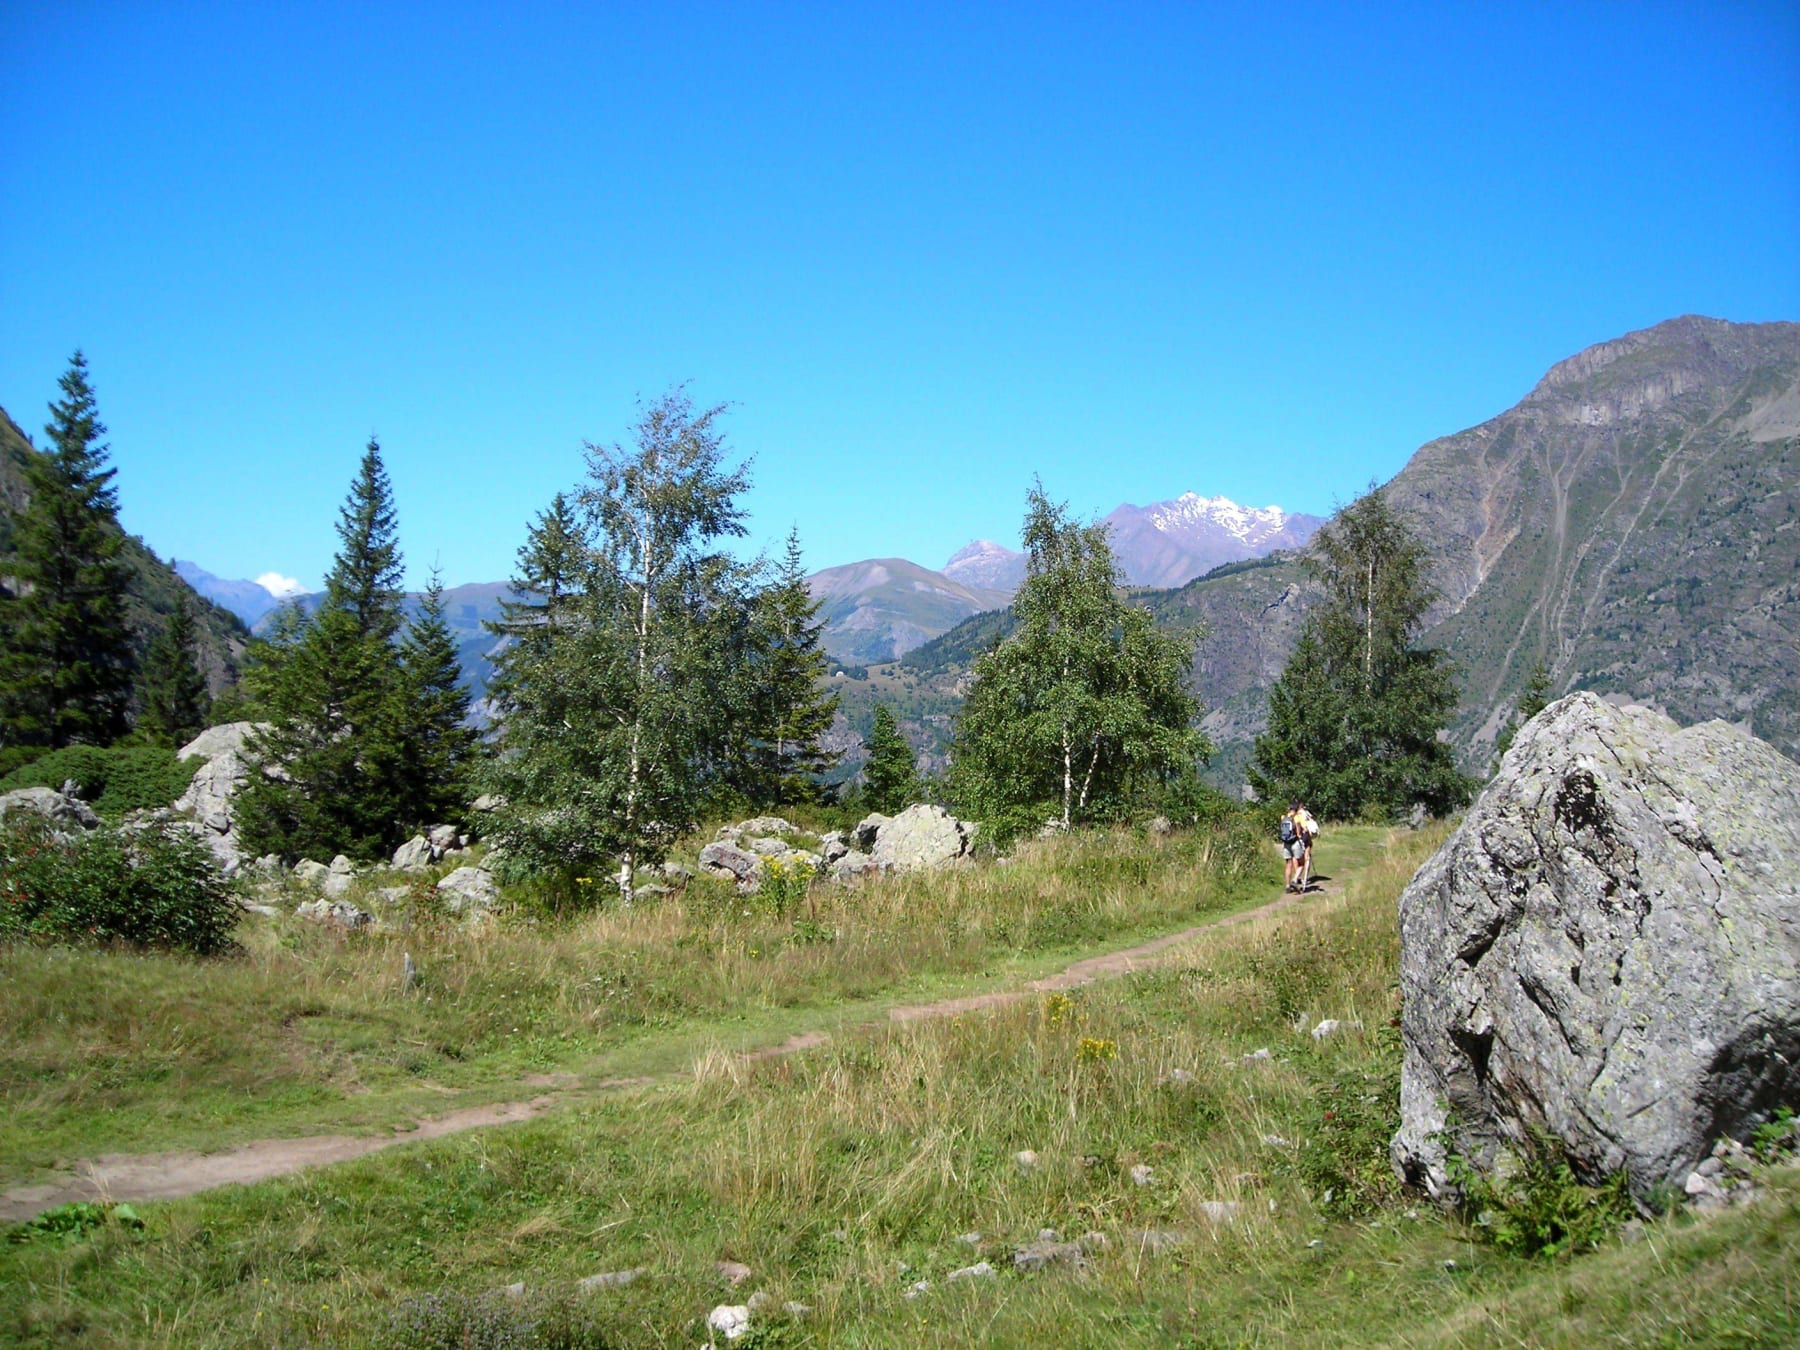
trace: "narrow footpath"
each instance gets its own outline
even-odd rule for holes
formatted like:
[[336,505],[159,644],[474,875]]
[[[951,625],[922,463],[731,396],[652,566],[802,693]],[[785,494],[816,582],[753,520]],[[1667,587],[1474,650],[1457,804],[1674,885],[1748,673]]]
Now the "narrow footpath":
[[[136,1155],[108,1154],[79,1162],[55,1179],[0,1192],[0,1223],[15,1223],[70,1202],[135,1202],[175,1199],[219,1186],[260,1182],[311,1167],[348,1161],[402,1144],[531,1119],[578,1095],[642,1086],[675,1077],[608,1079],[583,1084],[569,1074],[520,1084],[539,1087],[553,1081],[558,1089],[525,1099],[466,1108],[420,1119],[388,1134],[311,1136],[258,1140],[213,1152],[174,1152]],[[1309,897],[1288,893],[1273,901],[1125,949],[1085,959],[1017,989],[890,1008],[884,1022],[905,1024],[992,1008],[1145,969],[1170,950],[1205,933],[1274,916]],[[829,1039],[823,1032],[799,1034],[778,1045],[743,1053],[745,1059],[760,1060],[817,1048]],[[851,1029],[866,1029],[883,1024],[872,1020]],[[1316,882],[1308,895],[1316,897],[1324,888]]]

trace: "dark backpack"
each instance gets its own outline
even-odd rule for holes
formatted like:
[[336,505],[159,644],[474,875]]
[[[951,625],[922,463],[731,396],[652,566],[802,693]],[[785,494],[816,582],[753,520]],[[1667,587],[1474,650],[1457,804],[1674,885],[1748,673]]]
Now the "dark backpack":
[[1296,828],[1294,820],[1291,816],[1283,815],[1278,826],[1280,842],[1288,845],[1296,840]]

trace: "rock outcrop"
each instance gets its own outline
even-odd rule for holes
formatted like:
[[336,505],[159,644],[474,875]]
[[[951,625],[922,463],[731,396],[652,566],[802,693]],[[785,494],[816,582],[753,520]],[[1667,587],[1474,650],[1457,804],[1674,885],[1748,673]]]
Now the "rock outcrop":
[[41,816],[57,831],[65,834],[75,830],[87,831],[100,827],[101,820],[88,805],[75,796],[47,787],[34,787],[10,791],[0,796],[0,820],[15,812],[29,813]]
[[1445,1156],[1452,1151],[1483,1172],[1504,1174],[1539,1130],[1590,1180],[1624,1168],[1639,1199],[1660,1183],[1678,1187],[1724,1134],[1739,1137],[1779,1105],[1800,1099],[1800,767],[1765,744],[1719,721],[1682,729],[1651,709],[1613,707],[1585,692],[1554,703],[1521,731],[1497,775],[1456,833],[1416,876],[1400,900],[1404,1060],[1400,1128],[1390,1151],[1400,1173],[1440,1195],[1451,1189]]
[[242,789],[251,769],[244,742],[260,725],[252,722],[236,722],[208,728],[179,750],[178,759],[197,757],[205,759],[184,794],[173,804],[176,811],[191,818],[201,836],[227,874],[236,872],[244,861],[233,810],[233,798]]

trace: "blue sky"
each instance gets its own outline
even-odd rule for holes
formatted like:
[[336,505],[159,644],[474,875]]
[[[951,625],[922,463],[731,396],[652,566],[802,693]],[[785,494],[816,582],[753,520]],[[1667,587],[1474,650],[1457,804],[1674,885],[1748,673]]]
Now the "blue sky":
[[684,381],[699,403],[729,401],[731,446],[754,459],[753,544],[774,546],[796,524],[812,567],[895,554],[936,566],[971,537],[1015,540],[1032,475],[1083,515],[1194,491],[1318,513],[1398,470],[1415,447],[1514,404],[1552,362],[1594,342],[1689,311],[1738,320],[1800,319],[1800,9],[1790,3],[1223,5],[150,4],[12,1],[0,9],[0,403],[35,437],[70,351],[85,348],[110,434],[126,526],[158,550],[240,578],[275,570],[316,586],[331,557],[335,516],[370,433],[383,441],[413,581],[437,559],[449,583],[505,578],[530,517],[582,475],[581,442],[624,438],[637,400]]

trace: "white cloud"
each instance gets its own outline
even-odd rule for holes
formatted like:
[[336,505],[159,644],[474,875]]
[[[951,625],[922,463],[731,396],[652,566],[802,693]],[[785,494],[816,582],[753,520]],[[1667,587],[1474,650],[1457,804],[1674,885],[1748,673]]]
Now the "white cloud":
[[271,571],[257,576],[254,581],[276,598],[285,598],[303,593],[303,587],[296,579],[283,576],[277,572]]

